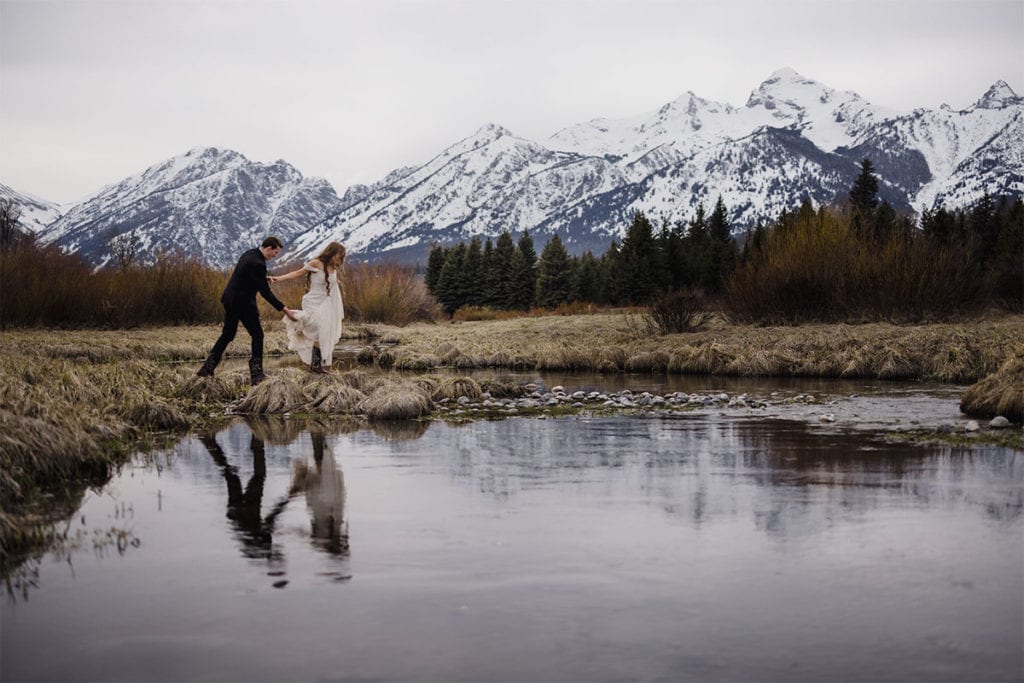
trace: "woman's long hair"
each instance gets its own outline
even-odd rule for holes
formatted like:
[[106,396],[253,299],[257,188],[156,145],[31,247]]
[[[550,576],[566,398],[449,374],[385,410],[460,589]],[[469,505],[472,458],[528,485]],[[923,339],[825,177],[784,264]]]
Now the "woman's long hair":
[[[328,266],[332,264],[335,259],[337,259],[336,269],[338,270],[338,280],[340,286],[341,278],[341,268],[346,254],[346,250],[344,246],[337,242],[331,242],[314,258],[320,261],[323,267],[323,272],[326,284],[326,290],[329,295],[330,289],[330,282],[328,278]],[[306,278],[307,290],[309,289],[311,282],[312,272],[307,272]]]

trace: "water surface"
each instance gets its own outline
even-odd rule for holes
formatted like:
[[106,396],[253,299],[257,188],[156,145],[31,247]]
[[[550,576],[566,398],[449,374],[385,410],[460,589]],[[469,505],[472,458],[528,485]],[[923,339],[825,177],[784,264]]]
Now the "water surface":
[[1024,455],[1008,449],[927,447],[888,443],[870,432],[710,412],[679,417],[515,419],[458,426],[415,424],[350,432],[311,422],[235,422],[219,433],[189,435],[170,451],[137,459],[101,490],[90,492],[70,523],[66,549],[25,566],[39,575],[2,599],[2,680],[704,680],[909,681],[1020,680],[1024,666]]

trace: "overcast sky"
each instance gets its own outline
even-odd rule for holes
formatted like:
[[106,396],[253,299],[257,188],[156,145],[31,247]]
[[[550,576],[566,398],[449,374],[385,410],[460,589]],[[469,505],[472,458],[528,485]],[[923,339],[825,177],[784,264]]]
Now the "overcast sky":
[[0,0],[0,183],[60,203],[73,202],[146,167],[200,145],[231,148],[258,162],[285,159],[307,176],[325,176],[341,194],[348,185],[375,181],[396,167],[421,163],[490,121],[539,142],[565,126],[599,117],[625,117],[652,111],[690,90],[702,97],[739,106],[774,70],[786,66],[837,90],[853,90],[875,104],[904,110],[948,104],[957,109],[971,105],[995,80],[1004,79],[1019,95],[1024,93],[1024,0],[710,0],[706,2],[635,0],[386,0],[261,2],[217,0]]

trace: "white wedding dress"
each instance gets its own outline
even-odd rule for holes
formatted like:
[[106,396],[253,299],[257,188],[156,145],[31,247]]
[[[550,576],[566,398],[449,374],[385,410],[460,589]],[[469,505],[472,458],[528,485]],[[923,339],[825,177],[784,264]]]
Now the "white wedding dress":
[[333,350],[341,336],[344,311],[336,270],[330,273],[326,281],[322,270],[307,264],[303,267],[311,273],[309,290],[303,297],[301,303],[302,309],[295,311],[296,321],[292,321],[286,316],[283,321],[285,325],[289,349],[297,352],[304,363],[310,363],[312,359],[312,349],[315,341],[320,348],[323,365],[328,367],[332,362]]

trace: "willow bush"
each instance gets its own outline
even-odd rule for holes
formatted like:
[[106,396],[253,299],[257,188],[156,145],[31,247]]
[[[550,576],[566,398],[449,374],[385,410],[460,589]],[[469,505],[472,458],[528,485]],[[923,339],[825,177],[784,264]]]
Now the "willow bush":
[[978,311],[981,297],[979,272],[960,253],[913,230],[894,228],[886,234],[868,234],[858,230],[850,213],[824,206],[817,211],[803,211],[791,221],[777,226],[763,237],[763,241],[729,279],[722,299],[725,312],[736,321],[781,324],[808,322],[848,322],[874,320],[897,322],[950,319]]

